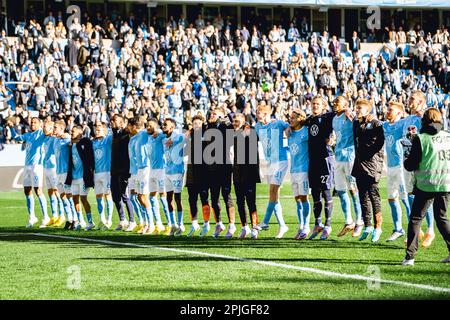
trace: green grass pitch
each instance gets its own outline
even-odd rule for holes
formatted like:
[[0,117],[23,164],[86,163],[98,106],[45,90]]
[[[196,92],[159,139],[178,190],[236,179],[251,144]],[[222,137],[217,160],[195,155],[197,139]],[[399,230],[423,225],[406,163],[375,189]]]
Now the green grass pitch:
[[[53,228],[28,230],[24,228],[27,218],[25,199],[21,192],[0,193],[0,277],[2,281],[0,293],[0,299],[352,299],[450,299],[450,290],[438,290],[444,288],[450,288],[449,265],[438,263],[448,253],[439,233],[430,249],[420,249],[414,267],[405,268],[399,265],[404,256],[403,237],[392,243],[385,242],[392,229],[392,221],[386,197],[384,180],[381,189],[383,201],[383,234],[379,243],[373,244],[369,241],[359,242],[348,235],[342,239],[336,236],[343,224],[343,216],[338,199],[334,198],[333,234],[328,241],[296,241],[292,239],[297,229],[296,209],[289,184],[284,185],[281,192],[283,211],[290,229],[284,239],[276,240],[274,236],[278,228],[274,217],[269,231],[261,231],[258,241],[231,239],[195,238],[141,235],[110,231],[69,231]],[[380,279],[400,281],[396,284],[365,281],[335,276],[337,273],[372,277],[379,273]],[[259,185],[257,203],[261,220],[267,203],[267,185]],[[30,233],[37,233],[105,240],[111,243],[85,241],[37,236]],[[186,252],[191,251],[257,260],[278,265],[269,265]],[[289,268],[285,265],[334,272],[333,275]],[[187,195],[184,191],[185,223],[189,227]],[[94,220],[98,221],[94,197],[91,196]],[[407,285],[411,283],[432,286],[435,290]],[[149,247],[127,246],[119,245],[120,242],[145,245]],[[172,251],[159,250],[148,246],[153,246],[176,249]],[[40,211],[36,200],[36,215],[40,218]],[[78,275],[79,282],[73,282],[73,277]],[[117,222],[117,215],[115,211],[114,226]]]

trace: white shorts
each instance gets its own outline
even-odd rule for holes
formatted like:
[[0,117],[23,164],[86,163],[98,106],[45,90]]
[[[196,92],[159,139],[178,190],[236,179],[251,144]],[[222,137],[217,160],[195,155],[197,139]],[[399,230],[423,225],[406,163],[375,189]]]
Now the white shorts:
[[353,166],[353,162],[340,162],[336,161],[334,177],[335,181],[335,187],[336,191],[340,191],[355,190],[357,189],[356,182],[355,178],[351,175],[352,170]]
[[131,190],[136,190],[137,186],[137,175],[133,174],[132,173],[128,181],[128,188],[131,192]]
[[183,174],[166,174],[165,179],[165,188],[167,192],[181,193],[183,188]]
[[26,166],[24,167],[23,176],[23,186],[26,187],[40,187],[40,189],[43,185],[43,166],[41,165],[32,165],[30,166]]
[[268,170],[268,183],[272,185],[282,185],[283,182],[285,177],[288,170],[288,161],[280,161],[282,162],[272,163],[270,164]]
[[60,194],[64,193],[67,194],[71,194],[71,187],[70,185],[66,185],[65,182],[67,177],[67,173],[62,173],[64,174],[58,174],[57,177],[57,189]]
[[160,192],[165,192],[165,170],[163,169],[153,169],[151,170],[150,171],[150,192],[157,192],[162,193]]
[[402,199],[407,197],[407,194],[405,185],[405,181],[403,172],[403,168],[400,166],[395,167],[387,167],[387,195],[389,199],[394,199],[398,197],[402,198]]
[[103,194],[110,194],[110,190],[111,176],[109,172],[104,172],[100,173],[95,173],[94,176],[94,190],[96,195]]
[[56,168],[51,168],[53,169],[44,169],[44,176],[45,184],[47,189],[57,189],[58,181],[56,170]]
[[90,188],[86,188],[84,183],[83,179],[72,180],[71,191],[72,189],[72,194],[76,196],[76,195],[83,196],[87,196],[90,190]]
[[294,197],[301,196],[305,196],[309,194],[309,187],[308,172],[300,172],[298,173],[291,173],[291,184]]
[[147,168],[139,169],[136,175],[136,180],[135,191],[139,194],[149,194],[150,192],[150,167],[145,167]]
[[412,193],[414,188],[415,179],[414,178],[414,172],[406,171],[408,170],[403,169],[403,174],[405,185],[405,189],[407,193]]

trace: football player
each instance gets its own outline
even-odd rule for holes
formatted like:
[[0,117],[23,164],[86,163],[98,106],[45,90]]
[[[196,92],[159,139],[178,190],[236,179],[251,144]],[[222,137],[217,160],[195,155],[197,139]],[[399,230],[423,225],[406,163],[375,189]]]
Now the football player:
[[266,230],[269,228],[269,221],[274,212],[279,225],[279,230],[274,238],[282,238],[288,229],[282,214],[282,207],[279,201],[279,189],[283,182],[288,169],[288,160],[287,162],[288,149],[284,146],[283,139],[284,131],[290,126],[286,122],[279,120],[271,121],[272,109],[269,105],[260,104],[257,109],[256,115],[257,121],[255,128],[262,146],[264,153],[265,159],[268,163],[267,175],[269,186],[269,201],[264,218],[263,222],[259,225],[261,229]]
[[[169,235],[171,230],[172,225],[169,213],[166,193],[165,190],[165,171],[164,148],[163,140],[166,138],[165,134],[159,131],[159,125],[157,120],[153,118],[148,120],[147,124],[148,142],[148,147],[150,167],[149,181],[150,201],[156,225],[156,232],[160,233],[165,231],[165,235]],[[166,219],[168,223],[168,228],[165,230],[161,220],[160,209],[157,195],[160,194],[160,199]]]
[[[353,121],[349,119],[345,113],[349,108],[349,101],[343,96],[338,96],[333,102],[333,108],[336,113],[332,121],[333,128],[336,138],[335,151],[334,149],[336,164],[334,185],[340,200],[342,210],[344,214],[345,222],[343,229],[336,236],[341,237],[352,231],[352,237],[359,237],[361,233],[363,226],[358,190],[356,184],[355,178],[351,175],[355,154],[353,139]],[[355,214],[355,219],[352,218],[350,205],[350,201],[347,191],[349,189]]]
[[[418,134],[421,128],[421,123],[424,112],[426,108],[426,98],[423,92],[418,90],[412,92],[408,100],[408,104],[410,111],[410,115],[403,119],[403,138],[402,143],[404,146],[405,153],[408,154],[408,150],[410,149],[412,137],[416,134]],[[419,238],[423,238],[422,247],[429,247],[432,243],[435,237],[434,226],[434,218],[432,205],[430,205],[427,210],[426,218],[427,230],[424,236],[421,230]],[[414,174],[404,169],[404,174],[406,189],[408,193],[408,200],[411,208],[414,198],[413,190],[414,186]]]
[[[170,235],[180,236],[185,230],[183,222],[183,207],[181,198],[181,194],[183,189],[184,167],[184,144],[185,142],[184,135],[175,132],[176,126],[176,122],[171,118],[166,118],[163,123],[162,130],[166,136],[163,142],[164,144],[164,151],[166,163],[165,172],[165,187],[167,194],[167,198],[170,221],[172,225]],[[177,216],[176,218],[173,203],[173,199],[175,200],[177,211]]]
[[297,213],[299,224],[298,231],[294,239],[299,240],[305,239],[310,233],[309,221],[310,217],[310,204],[308,199],[309,191],[310,193],[308,174],[309,165],[308,144],[308,127],[304,125],[306,119],[306,115],[301,109],[294,109],[290,115],[290,129],[288,133],[288,142],[291,159],[291,169],[290,167],[292,189],[297,207]]
[[382,124],[385,138],[385,148],[387,156],[387,185],[388,199],[391,210],[392,217],[394,225],[394,229],[392,234],[386,241],[393,241],[400,237],[404,236],[405,232],[402,227],[402,210],[398,198],[400,198],[405,206],[407,217],[410,215],[410,208],[405,187],[404,172],[402,167],[403,157],[403,152],[401,142],[403,134],[403,125],[401,118],[404,112],[403,104],[396,102],[390,102],[388,108],[386,116],[387,121]]
[[23,181],[24,191],[26,198],[29,217],[27,227],[32,227],[38,220],[35,215],[34,206],[34,197],[32,191],[34,190],[37,197],[38,197],[43,216],[40,228],[45,228],[50,221],[47,211],[47,200],[42,192],[43,180],[44,141],[45,137],[42,128],[42,124],[40,119],[36,117],[32,118],[30,127],[31,131],[21,135],[15,132],[13,128],[11,128],[12,134],[12,138],[17,141],[23,142],[26,153],[25,158],[25,166],[23,172]]
[[[112,216],[114,205],[111,195],[111,176],[110,172],[111,168],[112,133],[112,132],[108,130],[107,125],[98,121],[95,127],[95,138],[92,143],[93,143],[95,162],[94,189],[96,196],[97,206],[100,217],[100,230],[105,226],[108,230],[112,225]],[[136,226],[131,224],[128,231],[133,230]],[[105,217],[105,201],[106,199],[107,210],[107,214]]]

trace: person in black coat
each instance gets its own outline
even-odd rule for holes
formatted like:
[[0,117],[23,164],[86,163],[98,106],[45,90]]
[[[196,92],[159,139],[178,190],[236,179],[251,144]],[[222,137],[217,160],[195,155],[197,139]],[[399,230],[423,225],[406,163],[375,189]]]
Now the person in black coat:
[[[242,231],[239,238],[244,238],[251,233],[252,240],[258,238],[258,217],[256,203],[256,184],[261,182],[260,176],[257,135],[255,129],[251,128],[249,124],[245,122],[245,116],[241,113],[236,113],[233,120],[234,134],[234,140],[233,147],[234,151],[233,172],[233,180],[237,202],[238,210],[242,227]],[[251,232],[248,224],[245,206],[246,202],[248,207],[250,215],[250,220],[252,227]]]
[[[211,152],[205,152],[205,155],[210,155],[212,159],[206,165],[207,174],[206,177],[211,199],[211,204],[216,222],[216,227],[214,237],[217,237],[225,228],[222,222],[220,200],[220,192],[225,203],[229,222],[228,232],[226,237],[231,237],[236,230],[235,224],[235,212],[233,200],[231,196],[232,172],[232,163],[230,157],[230,149],[232,142],[227,143],[226,138],[228,129],[232,133],[233,127],[228,117],[222,108],[218,107],[211,111],[206,128],[207,137],[203,138],[207,141],[205,148]],[[221,155],[216,153],[217,151],[214,147],[218,144],[222,148]],[[217,133],[221,135],[221,141],[215,141]]]
[[[353,169],[351,174],[355,177],[359,193],[362,215],[365,227],[363,232],[359,240],[365,240],[371,233],[373,242],[378,241],[381,234],[382,217],[381,206],[381,201],[378,184],[382,174],[384,159],[384,153],[383,149],[384,141],[384,134],[381,122],[371,115],[372,103],[364,98],[357,100],[355,109],[358,119],[354,121],[353,131],[354,135],[355,155],[355,159]],[[374,220],[375,230],[372,225],[372,215],[374,215]]]
[[113,134],[111,158],[111,189],[112,197],[119,215],[119,225],[122,229],[126,220],[125,216],[124,205],[125,204],[128,214],[130,224],[134,225],[135,220],[132,203],[127,191],[128,184],[128,180],[130,177],[130,163],[128,147],[130,138],[129,133],[126,129],[126,124],[124,119],[120,114],[115,114],[111,121],[111,125]]
[[192,224],[191,228],[187,236],[191,236],[200,229],[197,218],[198,212],[197,203],[199,195],[202,205],[202,211],[205,224],[204,229],[209,228],[210,208],[208,201],[208,193],[207,184],[205,183],[206,169],[203,159],[204,142],[202,140],[205,129],[203,116],[196,116],[192,117],[192,123],[193,127],[187,134],[190,138],[189,149],[184,153],[188,155],[188,160],[186,176],[186,185],[188,192],[188,199],[190,208],[190,212]]
[[[87,198],[90,188],[94,188],[94,175],[95,163],[93,146],[92,141],[88,138],[83,136],[83,128],[79,125],[75,125],[71,131],[71,144],[69,150],[69,166],[65,184],[72,186],[73,199],[78,217],[78,221],[73,223],[73,225],[69,226],[69,229],[77,229],[79,223],[80,227],[84,227],[84,220],[82,214],[80,200],[84,207],[89,224],[92,224],[91,208]],[[81,160],[83,172],[82,178],[83,182],[82,190],[74,190],[74,184],[75,180],[73,176],[75,168],[74,165],[74,161],[79,161],[74,152],[74,148],[75,148]]]
[[349,43],[349,49],[352,51],[353,57],[357,57],[357,55],[361,47],[360,44],[360,39],[358,36],[356,31],[354,31]]

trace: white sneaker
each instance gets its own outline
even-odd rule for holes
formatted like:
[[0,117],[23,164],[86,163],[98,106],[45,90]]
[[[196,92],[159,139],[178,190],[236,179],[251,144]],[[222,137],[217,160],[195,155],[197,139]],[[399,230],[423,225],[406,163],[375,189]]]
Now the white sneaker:
[[125,221],[120,221],[116,229],[114,230],[116,231],[120,231],[125,230],[128,226],[128,221],[124,220]]
[[83,219],[80,223],[81,228],[84,229],[88,226],[87,225],[85,221]]
[[130,222],[128,226],[124,231],[127,232],[132,232],[136,227],[136,223],[134,222]]
[[233,237],[234,233],[236,232],[236,228],[235,224],[229,224],[228,231],[226,235],[225,234],[225,238],[229,239]]
[[442,260],[441,259],[441,263],[450,263],[450,253],[449,256],[448,256]]
[[251,232],[251,230],[248,225],[247,225],[243,227],[240,236],[239,234],[239,239],[243,239],[248,236]]
[[[112,220],[108,220],[105,224],[105,225],[109,230],[112,226]],[[127,223],[129,222],[124,221]]]
[[285,225],[286,226],[280,226],[280,227],[276,236],[274,237],[277,239],[279,239],[283,237],[285,233],[290,229]]
[[179,229],[179,227],[175,224],[173,225],[172,225],[170,229],[169,236],[174,236],[175,234]]
[[222,222],[222,221],[218,223],[217,222],[215,229],[215,231],[213,235],[214,238],[217,238],[226,228]]
[[86,231],[89,231],[94,229],[95,228],[95,224],[93,223],[88,223],[88,225],[86,227]]
[[48,218],[44,218],[42,221],[40,226],[38,227],[41,228],[46,228],[48,223],[50,222],[50,218],[46,217]]
[[267,224],[263,222],[259,224],[258,227],[260,230],[269,230],[269,224]]
[[154,233],[156,229],[154,224],[152,224],[148,226],[147,234],[152,234]]
[[190,237],[194,235],[196,231],[197,232],[200,228],[200,224],[199,226],[198,222],[193,222],[191,226],[191,228],[188,234],[187,233],[187,237]]
[[402,261],[402,265],[405,266],[414,266],[414,264],[415,260],[413,259],[405,259]]
[[404,234],[405,234],[403,230],[399,232],[397,231],[393,232],[393,234],[385,241],[388,242],[394,241],[400,237],[404,236]]
[[260,231],[256,228],[252,228],[251,233],[251,239],[255,239],[254,240],[258,238],[259,232]]
[[185,229],[184,225],[179,225],[177,230],[174,234],[174,236],[179,237],[177,236],[181,236],[184,233]]
[[29,220],[26,226],[26,228],[32,228],[38,221],[37,217],[33,216],[32,216],[28,218],[30,219]]

